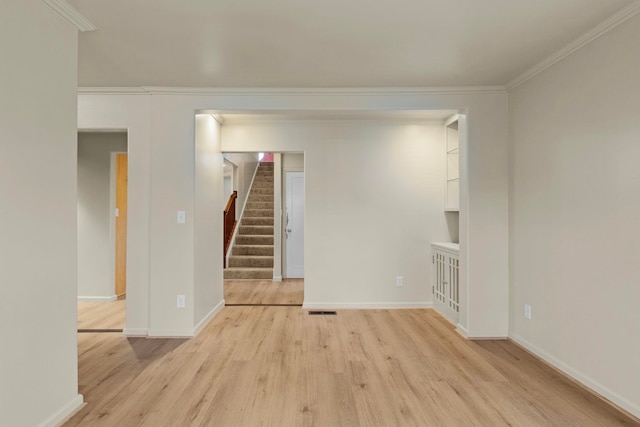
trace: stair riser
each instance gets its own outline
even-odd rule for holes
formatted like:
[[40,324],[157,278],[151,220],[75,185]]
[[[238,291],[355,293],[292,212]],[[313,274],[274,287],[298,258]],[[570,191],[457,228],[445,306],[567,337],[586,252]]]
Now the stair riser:
[[250,195],[269,195],[273,196],[274,192],[273,187],[265,188],[252,188]]
[[233,270],[224,270],[224,279],[233,280],[244,280],[261,279],[268,280],[273,278],[273,270],[268,271],[258,270],[243,271]]
[[270,236],[266,235],[257,236],[253,235],[254,236],[246,235],[238,235],[236,238],[236,245],[273,245],[273,235]]
[[248,217],[250,218],[246,218],[242,219],[241,225],[268,225],[273,226],[274,222],[273,218],[265,217],[253,217],[255,218]]
[[238,235],[268,235],[272,236],[274,233],[274,227],[269,225],[265,226],[240,225]]
[[273,210],[274,206],[274,202],[260,202],[248,201],[245,209],[249,209],[251,210],[256,209],[260,209]]
[[274,203],[274,199],[273,195],[267,195],[253,194],[248,197],[247,203],[252,203],[256,202],[261,203],[265,202],[268,203]]
[[268,217],[273,218],[274,214],[273,210],[265,209],[245,209],[243,215],[243,217],[247,218],[252,217]]
[[272,181],[264,181],[260,180],[260,181],[257,180],[253,182],[253,184],[252,189],[263,188],[270,188],[272,189],[274,184],[273,183]]
[[229,267],[245,267],[268,268],[273,268],[273,257],[266,257],[244,256],[231,256],[229,259]]
[[245,246],[237,245],[233,248],[232,253],[234,256],[239,255],[262,256],[273,256],[274,251],[272,246],[264,245],[266,246]]

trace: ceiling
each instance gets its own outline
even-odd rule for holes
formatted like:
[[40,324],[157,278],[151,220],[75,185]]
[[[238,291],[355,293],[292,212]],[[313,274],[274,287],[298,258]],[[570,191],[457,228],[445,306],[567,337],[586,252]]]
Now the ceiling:
[[302,88],[387,87],[420,87],[504,85],[633,1],[629,0],[376,0],[269,0],[67,0],[97,27],[96,31],[79,33],[79,86],[112,87],[150,86],[205,87],[298,87]]

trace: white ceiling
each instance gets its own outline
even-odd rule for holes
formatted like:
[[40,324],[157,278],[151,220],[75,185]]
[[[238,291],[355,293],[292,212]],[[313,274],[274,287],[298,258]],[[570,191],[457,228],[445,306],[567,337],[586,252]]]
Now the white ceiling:
[[67,0],[97,27],[97,31],[80,33],[79,48],[79,86],[280,87],[417,87],[504,85],[634,0],[344,0]]

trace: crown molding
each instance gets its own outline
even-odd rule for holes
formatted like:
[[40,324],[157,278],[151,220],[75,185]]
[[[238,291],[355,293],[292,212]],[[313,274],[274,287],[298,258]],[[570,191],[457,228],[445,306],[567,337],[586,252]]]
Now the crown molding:
[[226,95],[237,96],[255,96],[264,95],[287,96],[338,96],[343,95],[376,96],[385,95],[389,96],[400,95],[474,94],[487,93],[506,93],[506,86],[471,86],[447,87],[399,88],[262,88],[224,88],[202,87],[162,87],[152,86],[130,87],[78,87],[78,93],[83,94],[134,94],[171,95],[222,96]]
[[98,95],[102,94],[111,95],[139,95],[141,94],[146,95],[150,94],[148,91],[141,87],[78,87],[78,94],[83,94]]
[[593,28],[543,60],[519,76],[509,82],[506,86],[507,91],[514,89],[548,68],[562,60],[620,25],[636,15],[640,12],[640,0],[636,0],[628,6],[622,9]]
[[218,88],[196,87],[164,87],[147,86],[143,87],[149,94],[167,95],[242,95],[246,96],[265,95],[278,95],[285,96],[290,95],[307,96],[311,95],[322,96],[356,95],[367,96],[417,94],[415,95],[432,94],[460,94],[483,93],[501,93],[506,92],[505,86],[472,86],[450,87],[419,87],[357,88],[270,88],[266,87],[246,88]]
[[98,28],[79,12],[64,0],[41,0],[46,4],[72,24],[81,32],[93,31]]

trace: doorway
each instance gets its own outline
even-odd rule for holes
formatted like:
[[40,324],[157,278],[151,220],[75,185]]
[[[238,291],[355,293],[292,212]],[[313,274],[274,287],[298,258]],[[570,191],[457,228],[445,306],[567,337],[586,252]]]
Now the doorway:
[[78,173],[77,226],[78,250],[78,331],[108,331],[121,332],[125,324],[127,225],[128,173],[127,132],[101,132],[83,131],[78,133]]
[[[234,190],[238,193],[237,202],[238,222],[232,237],[225,270],[224,291],[226,305],[285,305],[302,306],[304,290],[304,153],[224,153],[225,158],[234,160],[240,178]],[[288,186],[285,181],[289,172],[295,172]],[[296,192],[287,196],[287,187]],[[287,228],[286,219],[287,212],[290,219]],[[290,245],[286,244],[287,239],[294,239]],[[292,271],[286,270],[288,264]],[[243,181],[242,176],[248,177]]]

